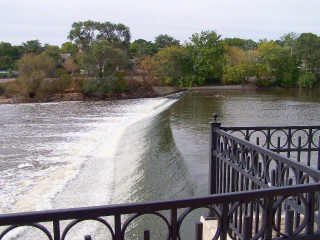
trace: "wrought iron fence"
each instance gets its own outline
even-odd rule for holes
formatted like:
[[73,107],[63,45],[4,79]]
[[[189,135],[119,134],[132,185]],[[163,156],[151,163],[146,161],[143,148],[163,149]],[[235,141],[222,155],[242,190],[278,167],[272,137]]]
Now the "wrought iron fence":
[[[310,184],[292,187],[266,189],[208,196],[178,200],[146,203],[130,204],[57,210],[1,215],[0,220],[0,226],[9,226],[0,235],[1,240],[14,229],[24,226],[30,226],[38,229],[50,240],[64,240],[73,227],[86,220],[97,221],[103,225],[106,233],[110,234],[110,239],[117,240],[126,239],[126,231],[133,220],[147,214],[155,215],[166,225],[168,234],[167,239],[177,240],[181,239],[180,230],[183,223],[189,214],[199,208],[206,208],[215,213],[216,219],[216,230],[211,239],[226,239],[230,237],[234,239],[320,239],[320,230],[318,221],[319,215],[317,208],[316,194],[320,191],[320,184]],[[292,210],[289,205],[285,212],[284,221],[281,217],[280,225],[276,224],[278,220],[277,213],[284,203],[289,201],[296,202],[301,208]],[[72,220],[67,226],[61,229],[61,221]],[[296,224],[293,217],[296,213],[300,214],[300,221]],[[149,231],[144,231],[144,239],[148,239],[152,236]],[[195,238],[200,240],[202,235],[198,224],[198,231]],[[166,209],[171,213],[167,216],[160,212]],[[52,227],[48,227],[44,222],[49,222]],[[84,239],[91,239],[89,235]]]
[[[87,221],[99,222],[104,228],[105,239],[120,240],[128,239],[128,230],[135,220],[146,215],[152,215],[165,225],[166,239],[173,240],[182,240],[181,229],[187,218],[195,211],[200,208],[208,209],[214,219],[215,231],[209,239],[235,239],[320,239],[320,203],[319,199],[320,185],[320,171],[312,167],[312,157],[308,158],[308,154],[319,153],[319,147],[314,138],[318,135],[319,127],[230,128],[222,127],[219,123],[213,122],[211,126],[209,181],[209,193],[215,195],[177,200],[156,202],[93,207],[0,215],[0,240],[7,238],[13,231],[22,227],[28,227],[38,229],[48,240],[66,240],[76,226]],[[194,237],[187,238],[202,239],[202,225],[197,223]],[[295,143],[295,134],[300,130],[306,134],[307,144],[302,136],[298,137],[298,144]],[[285,139],[276,137],[276,146],[273,141],[276,132],[286,132]],[[143,238],[147,240],[155,236],[148,230],[143,231]],[[300,152],[307,152],[307,160],[305,166],[301,160]],[[259,131],[260,137],[256,140],[257,144],[250,142]],[[297,157],[297,161],[290,159],[295,151]],[[87,235],[82,237],[88,240],[92,237]],[[261,136],[266,138],[261,143]],[[242,137],[235,136],[238,132]],[[27,239],[23,235],[21,239]]]
[[[221,123],[211,122],[210,164],[209,177],[209,193],[216,194],[235,192],[250,191],[258,189],[265,189],[277,187],[281,187],[285,190],[288,186],[295,185],[316,183],[320,181],[319,161],[320,157],[319,152],[319,143],[314,139],[318,138],[320,126],[312,126],[276,127],[221,127]],[[298,198],[282,201],[282,198],[278,196],[276,201],[279,202],[278,208],[275,213],[275,217],[273,223],[273,236],[277,237],[281,237],[281,226],[286,226],[288,222],[297,228],[302,223],[306,216],[301,212],[302,206],[302,201]],[[235,213],[236,216],[245,214],[250,210],[253,214],[257,220],[260,213],[259,207],[246,204],[243,204]],[[316,206],[313,211],[319,212],[319,192],[315,196]],[[236,217],[233,228],[239,230],[239,222]],[[291,221],[287,215],[287,209],[291,209],[290,215]],[[304,156],[300,153],[306,153]]]
[[281,154],[298,162],[301,162],[306,165],[314,168],[320,170],[320,126],[280,126],[274,127],[221,127],[221,129],[227,132],[268,149]]

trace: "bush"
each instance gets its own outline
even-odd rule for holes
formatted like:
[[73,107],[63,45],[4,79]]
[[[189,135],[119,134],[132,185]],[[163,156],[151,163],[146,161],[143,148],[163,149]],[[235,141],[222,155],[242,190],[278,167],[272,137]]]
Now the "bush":
[[248,73],[246,65],[240,64],[242,65],[228,66],[226,67],[224,71],[223,78],[223,83],[226,84],[239,84],[243,82]]
[[55,72],[55,64],[54,60],[49,57],[45,55],[39,55],[35,56],[31,55],[26,55],[18,61],[19,80],[25,85],[26,90],[26,94],[31,97],[36,96],[38,91],[42,84],[43,80],[51,74]]
[[301,88],[312,88],[316,82],[316,77],[314,73],[310,73],[306,72],[304,73],[302,73],[299,77],[298,82],[298,86]]
[[101,96],[112,93],[114,88],[113,86],[114,86],[117,80],[117,78],[113,75],[108,76],[103,78],[94,78],[90,79],[86,82],[81,90],[81,91],[84,95],[91,96]]
[[128,91],[128,84],[126,80],[124,78],[125,74],[124,72],[120,72],[118,73],[117,74],[117,79],[114,86],[113,87],[113,91],[118,93],[122,93],[123,92]]

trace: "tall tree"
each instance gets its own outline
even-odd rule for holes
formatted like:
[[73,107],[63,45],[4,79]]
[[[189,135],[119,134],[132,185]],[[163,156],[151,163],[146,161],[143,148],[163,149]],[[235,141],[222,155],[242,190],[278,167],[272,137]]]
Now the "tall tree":
[[203,31],[199,34],[200,33],[194,33],[190,39],[192,41],[186,45],[191,50],[193,58],[193,68],[194,72],[197,77],[198,84],[202,84],[206,82],[217,82],[221,81],[223,72],[223,66],[225,61],[224,57],[225,49],[223,42],[219,39],[222,37],[214,31]]
[[82,63],[84,68],[90,73],[88,74],[102,78],[113,73],[118,69],[124,68],[126,66],[128,59],[126,53],[122,50],[118,48],[113,48],[109,41],[105,40],[96,41],[92,42],[91,48],[82,55]]
[[39,40],[29,40],[31,41],[24,42],[22,45],[23,52],[26,54],[32,53],[35,54],[40,54],[43,50],[43,49],[42,45]]
[[158,49],[173,46],[178,46],[180,45],[180,41],[173,38],[173,37],[166,34],[159,34],[155,39],[155,44]]
[[257,43],[254,41],[250,39],[249,40],[238,38],[225,38],[224,41],[227,45],[232,46],[238,47],[244,50],[252,50],[256,48],[257,47]]
[[61,50],[60,48],[61,53],[68,53],[72,55],[72,56],[76,54],[78,50],[77,47],[77,45],[72,43],[73,42],[64,42],[61,46]]
[[156,45],[151,42],[143,39],[139,39],[130,44],[129,52],[132,57],[141,57],[155,54],[157,51]]
[[88,20],[90,21],[78,22],[73,23],[72,28],[68,36],[70,40],[75,42],[82,50],[88,49],[94,41],[99,40],[105,40],[109,42],[112,46],[127,49],[129,45],[131,37],[129,28],[122,24],[115,24],[110,22],[106,22],[102,23]]
[[302,33],[297,40],[296,49],[296,54],[298,57],[303,63],[306,71],[317,72],[320,67],[320,37],[312,33]]
[[57,67],[60,66],[63,60],[61,56],[60,48],[58,46],[52,45],[45,45],[43,53],[44,54],[52,58],[55,62]]
[[14,67],[14,63],[17,59],[21,57],[21,52],[20,52],[18,47],[17,46],[13,46],[9,43],[5,42],[0,42],[0,70],[4,70],[13,69]]

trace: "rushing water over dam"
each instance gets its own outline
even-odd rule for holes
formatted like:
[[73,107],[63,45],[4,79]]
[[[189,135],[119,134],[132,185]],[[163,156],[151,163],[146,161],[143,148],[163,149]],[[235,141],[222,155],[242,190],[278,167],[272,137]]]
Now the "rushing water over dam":
[[[189,94],[179,101],[164,98],[114,101],[110,102],[71,102],[35,104],[0,105],[0,169],[1,213],[10,212],[97,205],[116,203],[174,199],[182,197],[207,194],[208,149],[209,123],[213,112],[217,112],[224,125],[272,125],[317,124],[320,116],[320,104],[318,99],[312,95],[300,95],[295,92],[278,93],[262,92],[220,92],[218,93],[197,93]],[[151,225],[158,227],[157,222],[149,221]],[[135,225],[139,230],[139,221]]]

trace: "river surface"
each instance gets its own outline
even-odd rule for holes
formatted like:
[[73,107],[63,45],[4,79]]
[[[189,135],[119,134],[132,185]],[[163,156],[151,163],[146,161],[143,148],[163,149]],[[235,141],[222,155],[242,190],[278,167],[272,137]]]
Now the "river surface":
[[[224,126],[289,125],[306,124],[319,125],[320,113],[320,105],[319,92],[275,91],[225,91],[188,94],[181,100],[163,98],[113,101],[109,102],[71,102],[0,105],[0,209],[1,213],[60,208],[89,206],[116,203],[149,201],[172,199],[207,194],[207,187],[209,123],[215,111]],[[156,220],[139,219],[127,233],[133,239],[137,238],[137,231],[143,229],[142,225],[154,229],[152,235],[162,239],[164,235]],[[82,239],[83,234],[92,233],[99,240],[103,232],[96,226],[77,229],[70,239]]]

